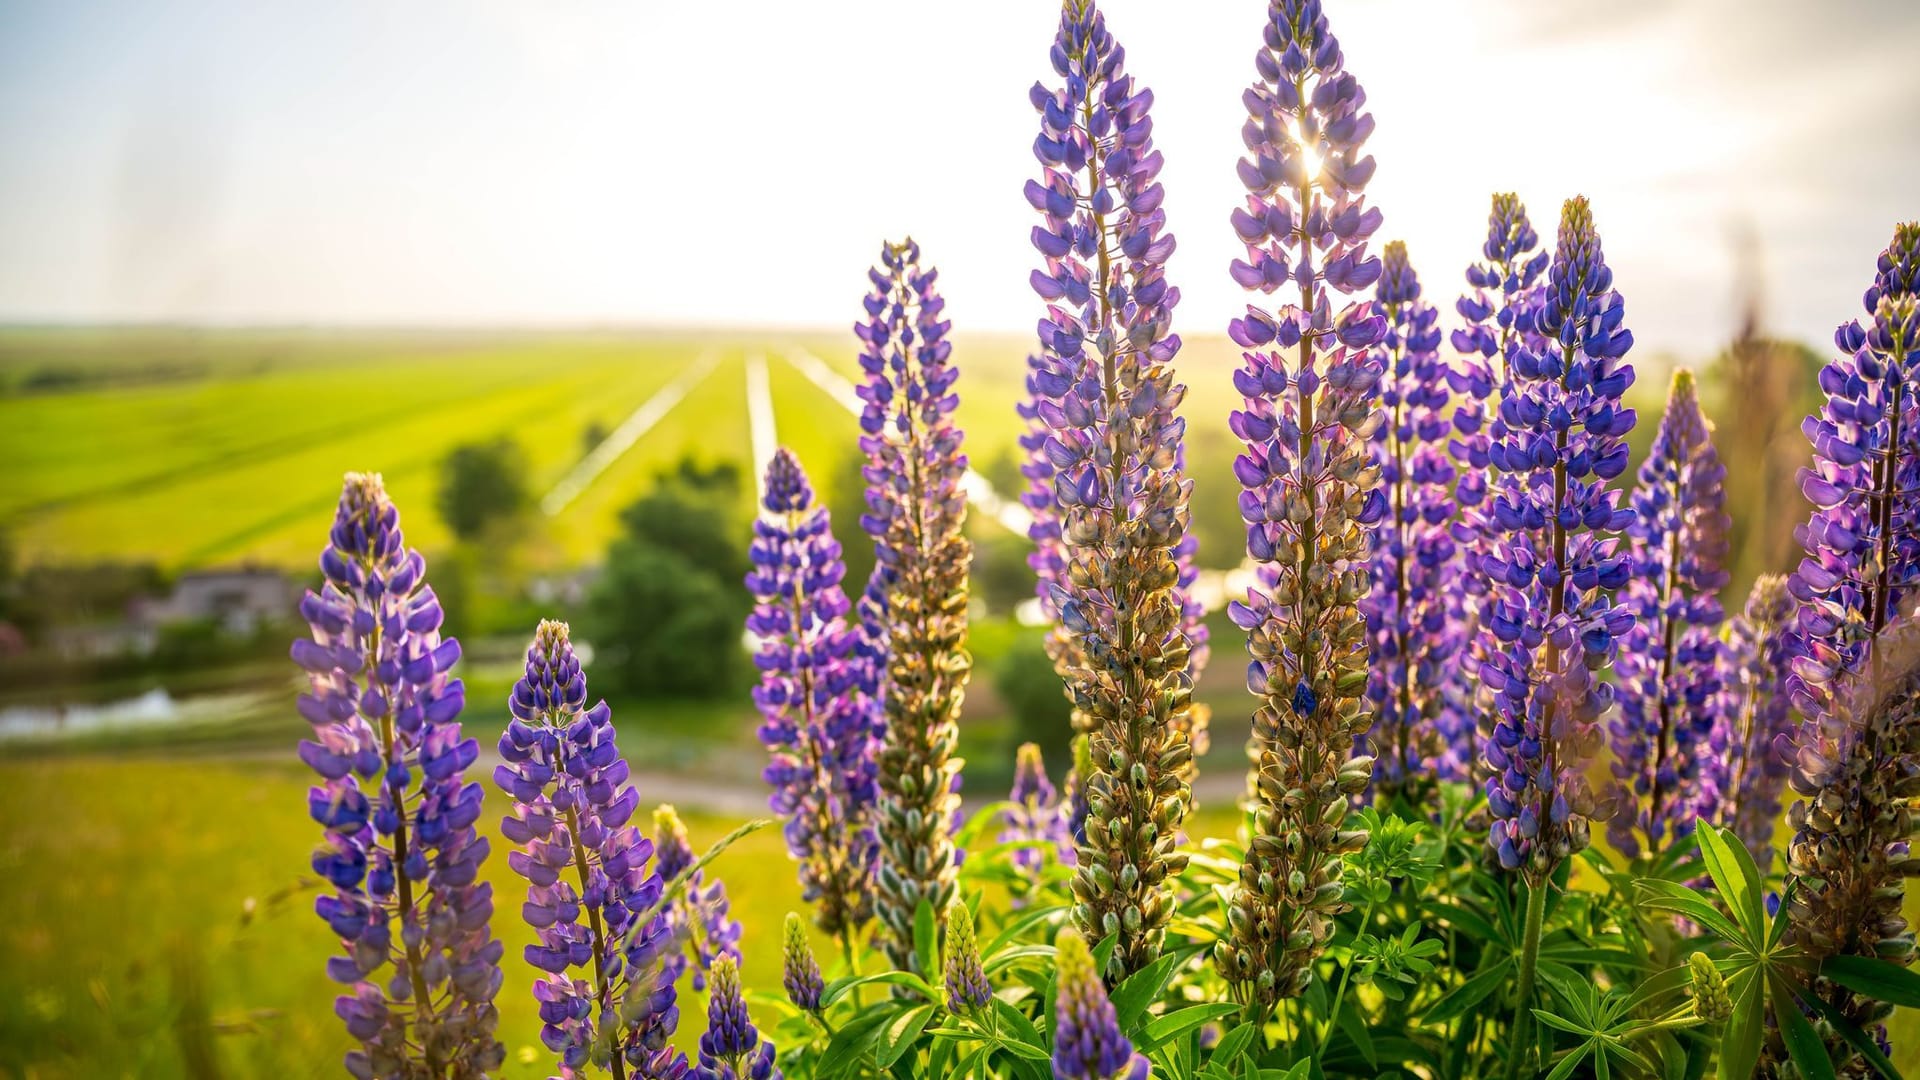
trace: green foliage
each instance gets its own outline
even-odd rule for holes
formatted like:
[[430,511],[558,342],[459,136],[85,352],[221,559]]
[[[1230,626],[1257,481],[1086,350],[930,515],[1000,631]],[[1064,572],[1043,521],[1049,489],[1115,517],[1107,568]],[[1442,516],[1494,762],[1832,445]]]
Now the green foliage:
[[441,518],[458,538],[465,540],[477,540],[494,526],[510,522],[530,506],[527,458],[517,442],[504,435],[489,440],[456,446],[441,463],[442,479],[436,503]]
[[1031,742],[1040,745],[1045,759],[1056,773],[1070,760],[1070,745],[1073,734],[1069,719],[1069,706],[1062,692],[1061,681],[1044,649],[1043,632],[1028,631],[1020,634],[991,667],[989,673],[995,690],[1007,706],[1013,721],[1012,744]]
[[625,538],[611,546],[603,570],[590,591],[581,624],[584,638],[594,647],[591,671],[596,685],[637,697],[661,696],[719,698],[737,693],[742,655],[736,589],[725,589],[713,573],[675,552]]

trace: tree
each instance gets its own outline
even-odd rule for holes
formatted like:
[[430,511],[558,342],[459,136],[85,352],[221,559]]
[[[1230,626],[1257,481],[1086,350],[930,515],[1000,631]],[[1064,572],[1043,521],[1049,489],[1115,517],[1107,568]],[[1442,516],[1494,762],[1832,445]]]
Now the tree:
[[671,550],[625,537],[611,545],[604,571],[589,595],[584,629],[594,649],[592,669],[596,685],[609,685],[634,696],[723,697],[734,693],[741,649],[740,585],[723,586],[714,574]]
[[671,469],[657,473],[652,489],[620,512],[620,524],[627,539],[679,555],[685,562],[717,578],[741,598],[727,609],[745,612],[746,602],[742,582],[748,570],[744,540],[747,524],[740,519],[741,483],[738,467],[729,462],[707,467],[685,457]]
[[444,459],[437,507],[442,519],[460,540],[473,540],[487,532],[490,525],[516,517],[531,504],[525,455],[517,442],[504,435],[485,442],[459,445]]

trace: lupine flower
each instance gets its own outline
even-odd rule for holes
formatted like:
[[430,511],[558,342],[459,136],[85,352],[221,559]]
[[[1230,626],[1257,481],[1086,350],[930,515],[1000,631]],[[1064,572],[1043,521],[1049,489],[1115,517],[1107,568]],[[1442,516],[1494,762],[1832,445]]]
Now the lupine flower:
[[1459,510],[1453,533],[1461,551],[1462,571],[1458,579],[1456,621],[1464,637],[1465,651],[1444,689],[1464,721],[1469,714],[1491,724],[1492,699],[1477,675],[1494,640],[1478,632],[1491,586],[1479,562],[1508,531],[1492,520],[1490,490],[1512,478],[1493,469],[1489,453],[1494,436],[1505,437],[1505,426],[1497,411],[1499,401],[1511,392],[1511,354],[1523,347],[1537,352],[1543,346],[1536,324],[1539,279],[1548,265],[1549,251],[1537,250],[1540,241],[1517,194],[1494,194],[1482,262],[1470,265],[1465,273],[1471,290],[1457,299],[1455,306],[1467,325],[1452,332],[1452,345],[1459,355],[1448,376],[1458,401],[1453,418],[1456,434],[1448,448],[1459,468],[1455,495]]
[[795,1007],[803,1011],[816,1014],[820,1011],[824,984],[823,976],[806,931],[805,925],[797,914],[789,912],[785,920],[783,951],[783,984],[789,1000]]
[[1598,745],[1597,719],[1612,705],[1612,687],[1594,676],[1612,661],[1634,618],[1632,609],[1611,604],[1612,592],[1625,584],[1632,569],[1613,535],[1633,524],[1635,516],[1606,485],[1627,468],[1628,450],[1622,439],[1637,418],[1619,402],[1635,374],[1623,358],[1633,343],[1585,198],[1575,197],[1564,207],[1553,261],[1536,316],[1545,348],[1520,347],[1511,354],[1512,390],[1500,401],[1501,424],[1489,447],[1490,463],[1501,476],[1492,495],[1487,519],[1506,533],[1479,559],[1479,570],[1494,584],[1481,626],[1484,657],[1478,675],[1495,697],[1496,715],[1482,746],[1491,823],[1489,847],[1502,868],[1521,871],[1536,890],[1560,862],[1589,843],[1589,819],[1600,809],[1583,775]]
[[763,776],[772,787],[771,808],[783,818],[789,851],[799,863],[803,897],[815,905],[818,924],[830,934],[851,935],[872,916],[873,869],[880,848],[875,830],[877,710],[860,629],[846,624],[850,606],[841,586],[845,568],[826,508],[817,505],[803,470],[791,452],[781,447],[768,466],[761,518],[755,523],[747,586],[757,601],[746,627],[761,642],[756,661],[763,674],[753,696],[764,718],[758,734],[772,754]]
[[1790,763],[1773,749],[1780,736],[1791,737],[1791,709],[1785,685],[1790,654],[1790,636],[1796,607],[1785,575],[1763,574],[1755,581],[1742,613],[1731,620],[1721,652],[1720,703],[1714,710],[1717,720],[1711,754],[1721,795],[1716,816],[1718,824],[1735,832],[1764,872],[1773,858],[1775,828],[1779,820]]
[[[1920,720],[1912,674],[1920,649],[1920,630],[1910,620],[1920,572],[1920,424],[1915,397],[1920,348],[1920,222],[1899,225],[1863,301],[1871,320],[1844,324],[1835,335],[1842,356],[1828,364],[1819,378],[1827,403],[1803,425],[1814,447],[1814,464],[1800,472],[1801,490],[1816,509],[1801,534],[1808,552],[1789,585],[1800,604],[1788,684],[1793,703],[1806,718],[1792,741],[1782,740],[1794,766],[1790,782],[1801,799],[1790,810],[1789,872],[1801,883],[1791,898],[1791,939],[1815,959],[1837,954],[1869,955],[1911,963],[1914,943],[1902,912],[1905,877],[1914,873],[1911,803],[1920,771]],[[1854,1022],[1870,1026],[1884,1017],[1887,1008],[1823,983],[1815,988]]]
[[[696,991],[706,990],[707,976],[720,955],[741,959],[738,943],[742,933],[741,924],[730,916],[730,902],[723,882],[717,879],[707,882],[704,871],[697,871],[664,913],[675,939],[685,936],[687,953],[694,963],[692,985]],[[677,881],[695,859],[685,826],[672,806],[663,805],[655,809],[656,869],[664,887]]]
[[1688,957],[1691,996],[1694,1004],[1695,1015],[1709,1023],[1723,1022],[1731,1016],[1733,1008],[1725,977],[1705,953],[1695,952]]
[[1034,148],[1043,177],[1026,185],[1027,200],[1044,216],[1031,238],[1046,263],[1030,277],[1035,291],[1049,303],[1039,327],[1041,351],[1032,381],[1036,413],[1049,432],[1042,451],[1049,462],[1066,566],[1049,594],[1065,634],[1074,640],[1063,671],[1078,720],[1089,736],[1094,769],[1087,779],[1090,814],[1074,880],[1075,920],[1091,935],[1119,934],[1109,974],[1118,979],[1157,956],[1172,909],[1170,881],[1186,864],[1176,849],[1178,831],[1191,802],[1193,656],[1180,556],[1188,535],[1190,483],[1181,475],[1184,422],[1175,413],[1185,394],[1170,366],[1181,341],[1169,329],[1178,294],[1163,274],[1175,240],[1164,232],[1160,155],[1151,144],[1150,93],[1124,72],[1124,54],[1090,0],[1065,0],[1051,60],[1062,87],[1035,86],[1029,95],[1042,120]]
[[972,547],[962,534],[967,504],[960,484],[967,462],[952,414],[958,403],[943,299],[935,292],[936,270],[920,268],[918,246],[911,241],[883,247],[880,266],[869,271],[873,289],[864,301],[868,322],[856,326],[864,374],[861,448],[867,455],[868,509],[861,526],[874,539],[881,595],[871,605],[885,614],[887,667],[884,682],[885,732],[879,752],[878,828],[881,847],[876,908],[885,929],[880,944],[897,968],[911,971],[917,963],[913,942],[915,912],[924,900],[941,919],[954,894],[957,858],[950,831],[959,809],[958,715],[971,663],[966,649],[967,573]]
[[1084,937],[1076,929],[1063,929],[1057,942],[1056,1017],[1052,1063],[1055,1080],[1147,1080],[1151,1072],[1149,1061],[1135,1050],[1119,1027],[1118,1019]]
[[1387,416],[1374,435],[1373,448],[1389,506],[1388,515],[1372,532],[1371,593],[1361,603],[1373,649],[1367,692],[1376,714],[1369,740],[1375,752],[1374,789],[1398,793],[1438,779],[1463,779],[1468,757],[1459,711],[1438,689],[1447,683],[1460,643],[1456,614],[1460,574],[1453,534],[1455,468],[1444,447],[1449,432],[1447,366],[1439,356],[1438,310],[1421,299],[1421,287],[1401,241],[1386,244],[1373,310],[1388,326],[1381,347],[1383,376],[1381,404]]
[[312,740],[301,742],[299,756],[322,777],[309,793],[309,812],[327,830],[311,866],[333,889],[316,901],[316,912],[340,938],[345,954],[328,961],[328,974],[349,987],[335,1009],[361,1047],[347,1055],[346,1069],[356,1077],[478,1077],[499,1066],[505,1052],[495,1036],[502,945],[491,938],[492,886],[477,879],[489,845],[473,828],[482,807],[482,787],[463,778],[479,752],[475,741],[460,734],[464,684],[447,674],[461,654],[456,640],[439,638],[443,612],[425,578],[425,560],[405,545],[398,514],[377,474],[349,473],[321,565],[326,583],[299,604],[313,636],[294,642],[290,655],[308,674],[310,691],[298,699],[299,712],[312,726]]
[[985,1009],[992,999],[992,991],[983,968],[975,933],[973,916],[965,901],[956,897],[947,912],[947,933],[943,951],[943,973],[949,1011],[956,1014],[975,1013]]
[[728,955],[718,961],[713,972],[712,993],[709,1000],[708,1030],[701,1038],[697,1065],[692,1074],[698,1080],[781,1080],[783,1074],[775,1063],[776,1050],[772,1041],[763,1039],[750,1018],[744,999],[736,959]]
[[[1069,828],[1069,811],[1047,774],[1040,747],[1026,742],[1017,749],[1015,777],[1008,800],[1013,804],[1003,815],[1003,828],[999,836],[1000,843],[1037,842],[1051,845],[1059,854],[1064,864],[1071,865],[1074,845]],[[1031,874],[1043,865],[1046,851],[1024,847],[1011,854],[1014,865]]]
[[1361,149],[1374,124],[1317,0],[1272,0],[1242,134],[1249,153],[1238,166],[1249,200],[1231,219],[1248,255],[1231,266],[1236,282],[1264,295],[1295,288],[1299,300],[1271,311],[1252,304],[1228,331],[1245,352],[1233,380],[1246,402],[1229,420],[1245,451],[1234,462],[1248,546],[1267,588],[1229,606],[1231,617],[1249,636],[1248,690],[1261,700],[1253,716],[1250,843],[1229,908],[1229,936],[1215,947],[1215,963],[1242,1002],[1265,1009],[1305,988],[1341,910],[1342,858],[1365,847],[1367,833],[1347,827],[1351,799],[1368,785],[1373,760],[1355,749],[1373,723],[1367,706],[1366,627],[1356,603],[1367,594],[1367,529],[1388,512],[1368,441],[1383,418],[1376,396],[1381,373],[1374,349],[1387,327],[1360,292],[1375,284],[1382,268],[1366,247],[1382,216],[1362,196],[1375,164]]
[[530,882],[523,915],[536,930],[538,942],[525,947],[526,962],[544,973],[534,984],[545,1046],[559,1055],[562,1075],[573,1076],[591,1061],[608,1066],[616,1077],[654,1075],[683,1067],[665,1044],[679,1020],[673,984],[664,974],[676,946],[667,917],[656,913],[643,927],[635,924],[662,899],[663,881],[648,867],[655,847],[630,820],[639,802],[605,702],[586,708],[587,687],[565,623],[542,621],[527,652],[526,670],[509,695],[511,719],[501,738],[495,780],[514,800],[501,832],[522,848],[509,855],[509,866]]
[[1719,629],[1725,615],[1717,595],[1730,578],[1723,566],[1729,547],[1730,518],[1723,509],[1725,470],[1711,441],[1711,427],[1700,408],[1690,370],[1676,370],[1667,405],[1633,494],[1628,581],[1624,605],[1636,621],[1622,641],[1617,664],[1621,708],[1609,724],[1617,789],[1608,840],[1625,855],[1658,854],[1691,834],[1699,816],[1713,817],[1722,796],[1713,741],[1721,678]]

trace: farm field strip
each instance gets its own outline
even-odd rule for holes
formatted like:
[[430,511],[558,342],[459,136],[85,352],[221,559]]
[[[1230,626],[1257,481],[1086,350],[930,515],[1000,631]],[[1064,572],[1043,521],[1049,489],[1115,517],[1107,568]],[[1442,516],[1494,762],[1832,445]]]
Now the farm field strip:
[[[970,467],[962,477],[961,486],[970,503],[1017,535],[1026,537],[1033,516],[1023,505],[1000,495],[986,478]],[[853,383],[835,371],[818,357],[802,348],[790,347],[784,354],[791,364],[817,386],[857,417],[865,407]]]
[[577,467],[550,490],[542,501],[542,510],[549,516],[556,516],[685,398],[689,390],[710,374],[718,362],[718,354],[708,349],[673,381],[639,406],[626,420],[588,454]]

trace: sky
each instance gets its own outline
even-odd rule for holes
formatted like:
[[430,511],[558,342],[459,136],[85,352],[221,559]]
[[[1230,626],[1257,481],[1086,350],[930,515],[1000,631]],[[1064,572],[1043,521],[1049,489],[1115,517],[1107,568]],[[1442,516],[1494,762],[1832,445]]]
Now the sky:
[[[884,239],[911,233],[938,266],[958,329],[1026,331],[1042,311],[1027,285],[1034,213],[1021,196],[1038,124],[1025,91],[1042,78],[1059,10],[1047,0],[626,0],[616,3],[461,0],[201,0],[0,0],[0,321],[362,324],[848,326],[858,314],[865,272]],[[1484,235],[1489,193],[1517,190],[1547,238],[1564,197],[1588,194],[1638,340],[1681,356],[1715,349],[1737,324],[1742,262],[1757,268],[1769,330],[1823,345],[1835,324],[1852,316],[1895,222],[1920,215],[1920,3],[1879,0],[1326,0],[1331,21],[1377,121],[1371,201],[1386,215],[1380,239],[1404,238],[1432,297],[1453,296]],[[1240,253],[1226,218],[1243,196],[1234,167],[1265,6],[1255,0],[1107,0],[1102,6],[1137,79],[1154,89],[1182,333],[1218,333],[1246,302],[1225,268]]]

